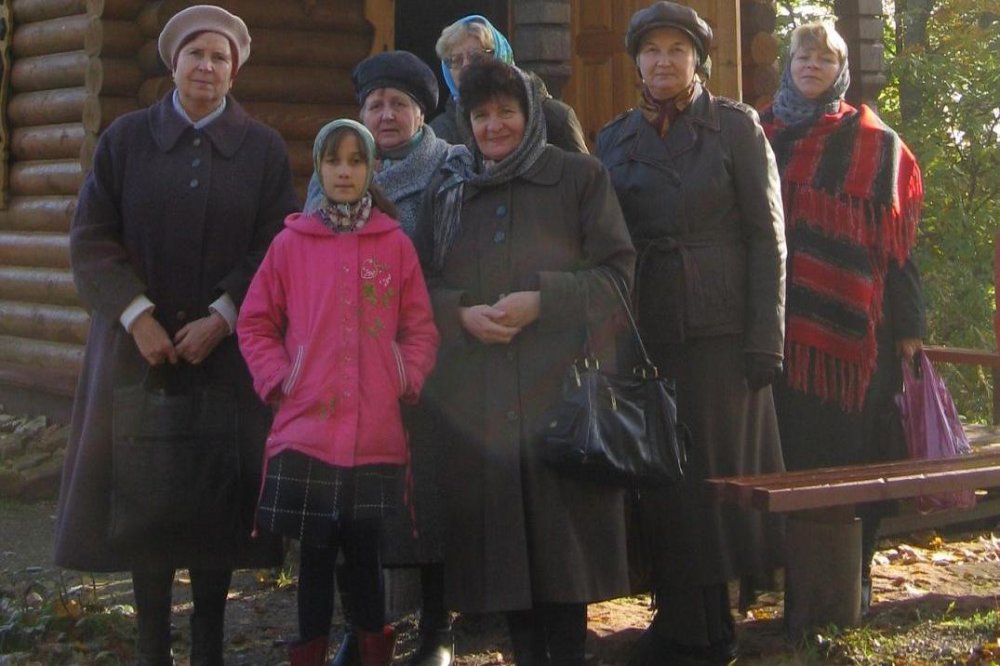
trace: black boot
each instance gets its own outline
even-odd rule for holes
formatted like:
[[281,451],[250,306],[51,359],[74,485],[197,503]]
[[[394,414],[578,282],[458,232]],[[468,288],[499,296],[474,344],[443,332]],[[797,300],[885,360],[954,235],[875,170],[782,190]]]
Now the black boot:
[[194,570],[190,570],[193,604],[193,612],[190,619],[191,635],[191,645],[190,666],[222,666],[224,662],[223,655],[225,611],[227,597],[232,575],[231,570]]
[[420,569],[422,602],[421,606],[420,643],[415,653],[408,662],[408,666],[450,666],[454,659],[454,635],[452,629],[451,616],[445,605],[444,596],[444,565],[439,563],[421,565]]
[[361,657],[356,633],[353,624],[354,609],[353,605],[354,599],[351,589],[351,580],[347,565],[338,563],[335,570],[337,591],[339,592],[341,606],[344,617],[344,634],[336,653],[329,666],[361,666]]
[[172,666],[170,614],[171,610],[171,594],[174,570],[136,571],[132,573],[134,594],[136,603],[137,637],[136,650],[138,666]]
[[585,653],[587,630],[587,604],[547,604],[541,607],[540,611],[543,616],[549,656],[549,663],[553,666],[583,666],[585,662]]
[[506,617],[516,666],[546,666],[550,663],[546,641],[544,625],[539,614],[533,610],[507,612]]

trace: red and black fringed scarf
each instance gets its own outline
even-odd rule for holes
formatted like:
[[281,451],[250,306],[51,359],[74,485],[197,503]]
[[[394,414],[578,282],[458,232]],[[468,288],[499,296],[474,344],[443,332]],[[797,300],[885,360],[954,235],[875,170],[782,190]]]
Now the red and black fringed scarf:
[[914,246],[923,197],[921,175],[913,155],[894,131],[887,127],[866,105],[858,110],[842,102],[838,113],[820,116],[815,122],[785,127],[767,108],[760,118],[773,148],[781,175],[788,250],[785,361],[789,386],[827,400],[836,400],[847,412],[861,409],[876,362],[876,330],[882,320],[885,279],[890,260],[902,264]]

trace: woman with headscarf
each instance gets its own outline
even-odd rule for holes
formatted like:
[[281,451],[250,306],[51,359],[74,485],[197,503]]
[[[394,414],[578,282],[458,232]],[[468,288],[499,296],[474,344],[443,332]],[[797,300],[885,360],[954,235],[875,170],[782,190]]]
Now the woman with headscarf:
[[705,88],[713,30],[692,8],[671,2],[658,2],[633,14],[626,35],[626,50],[634,60],[643,81],[640,105],[609,123],[598,137],[597,154],[608,168],[638,253],[635,294],[638,325],[658,369],[676,381],[678,420],[690,427],[692,442],[684,481],[666,489],[643,490],[639,499],[640,527],[651,553],[657,613],[634,654],[633,664],[663,664],[681,660],[728,662],[738,653],[735,626],[730,607],[727,582],[733,578],[767,573],[773,565],[768,556],[779,544],[762,516],[718,505],[703,488],[705,478],[781,471],[783,467],[771,389],[782,362],[784,282],[784,233],[777,168],[755,112],[745,105],[712,94]]
[[[923,198],[921,174],[913,155],[897,134],[866,105],[856,108],[843,101],[849,82],[847,45],[831,24],[820,22],[799,26],[792,34],[789,58],[772,105],[761,116],[781,173],[788,242],[788,293],[784,375],[776,385],[775,396],[785,462],[789,470],[848,465],[905,456],[905,450],[887,450],[884,424],[903,381],[900,357],[909,361],[920,348],[925,326],[921,284],[917,269],[911,260]],[[862,523],[862,609],[867,610],[871,592],[870,570],[879,521],[886,505],[874,504],[858,508]]]
[[[514,65],[513,52],[507,39],[488,19],[479,15],[470,15],[458,20],[444,29],[436,45],[436,52],[441,61],[442,74],[451,94],[444,111],[430,123],[438,136],[451,143],[472,146],[473,138],[459,118],[460,97],[459,92],[461,79],[466,67],[480,57],[493,57],[509,65]],[[572,107],[554,98],[549,94],[540,78],[533,74],[529,74],[542,96],[542,105],[548,142],[567,151],[588,153],[582,127]]]
[[[259,486],[263,444],[271,413],[257,398],[233,334],[238,310],[257,266],[285,216],[297,208],[284,141],[275,131],[251,119],[228,92],[250,53],[250,37],[243,20],[216,6],[200,5],[181,10],[167,22],[158,39],[159,55],[171,69],[176,88],[154,106],[119,117],[100,138],[92,169],[82,187],[70,234],[70,251],[76,285],[92,316],[83,367],[75,398],[67,456],[61,485],[55,539],[55,562],[61,566],[88,571],[131,571],[137,612],[139,663],[151,665],[171,664],[171,592],[175,569],[189,568],[193,595],[191,664],[223,664],[224,610],[233,567],[280,565],[280,540],[251,537],[253,511]],[[109,542],[113,404],[115,388],[138,384],[148,372],[177,373],[178,379],[200,374],[236,393],[239,409],[240,496],[236,512],[215,525],[122,546]]]
[[441,414],[446,427],[444,483],[448,514],[445,557],[446,595],[450,607],[463,612],[505,612],[517,664],[584,664],[586,604],[628,593],[622,491],[561,476],[541,461],[537,433],[539,417],[561,397],[561,382],[569,365],[582,354],[587,334],[601,341],[620,306],[614,282],[625,289],[631,282],[634,253],[605,169],[593,157],[563,151],[546,144],[540,90],[525,73],[494,58],[472,63],[462,76],[463,117],[474,138],[475,173],[436,189],[416,238],[442,339],[438,365],[425,393],[427,403]]
[[[360,62],[351,72],[362,123],[374,134],[376,149],[375,183],[398,210],[398,221],[406,235],[413,235],[430,182],[440,174],[466,171],[472,159],[465,146],[454,146],[438,137],[424,119],[438,104],[438,83],[433,71],[415,55],[406,51],[390,51],[374,55]],[[440,445],[431,420],[422,407],[405,405],[403,413],[410,439],[413,487],[409,505],[414,509],[387,516],[383,524],[382,565],[389,567],[419,566],[421,581],[420,645],[408,662],[414,666],[449,666],[454,656],[454,642],[450,614],[444,604],[443,539],[444,520],[438,480]],[[346,569],[337,570],[347,626],[333,666],[347,666],[357,662],[358,648],[355,632],[350,629],[353,614],[351,592],[352,577]],[[324,200],[318,176],[314,175],[310,183],[305,212],[313,212]]]

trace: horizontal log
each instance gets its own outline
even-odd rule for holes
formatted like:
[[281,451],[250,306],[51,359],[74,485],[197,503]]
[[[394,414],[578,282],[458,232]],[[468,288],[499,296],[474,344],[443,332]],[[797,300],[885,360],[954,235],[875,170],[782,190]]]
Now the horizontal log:
[[80,305],[71,272],[67,270],[0,266],[0,300],[43,303],[58,305],[75,306]]
[[[147,78],[152,77],[164,77],[169,76],[170,71],[160,58],[156,40],[148,39],[142,45],[137,52],[136,59],[138,65],[140,69]],[[257,45],[254,37],[254,47]]]
[[352,30],[344,31],[336,34],[326,33],[322,36],[300,30],[284,30],[256,28],[252,32],[252,56],[249,62],[253,65],[274,65],[335,68],[351,69],[355,65],[369,55],[371,47],[371,36]]
[[87,13],[92,16],[99,17],[111,20],[122,20],[131,22],[134,26],[134,20],[138,15],[142,8],[148,4],[146,0],[87,0]]
[[39,197],[15,197],[10,200],[7,209],[0,211],[0,229],[8,231],[68,232],[77,202],[77,196],[43,196]]
[[12,0],[11,4],[15,25],[20,25],[57,18],[86,13],[89,5],[88,0]]
[[753,64],[758,64],[765,65],[773,63],[778,59],[779,47],[777,40],[772,33],[759,32],[754,35],[750,41],[750,55]]
[[85,86],[88,79],[98,73],[94,69],[99,67],[98,62],[88,56],[83,50],[24,58],[15,61],[11,71],[11,88],[15,93]]
[[145,40],[133,22],[117,20],[100,20],[92,17],[90,28],[85,36],[84,49],[89,55],[133,59]]
[[[364,18],[364,0],[332,2],[327,1],[311,3],[302,1],[292,2],[276,2],[272,0],[216,0],[215,4],[241,17],[248,25],[253,36],[255,27],[265,26],[269,28],[318,31],[318,40],[330,33],[338,31],[353,31],[370,35],[372,28]],[[149,4],[139,13],[138,22],[145,35],[156,37],[169,18],[192,3],[188,0],[165,0]]]
[[78,158],[69,160],[50,160],[15,162],[10,167],[10,193],[15,196],[48,195],[76,195],[83,180],[83,172]]
[[12,157],[16,160],[42,160],[78,157],[86,132],[82,123],[67,123],[65,124],[21,127],[13,130],[10,143]]
[[47,369],[55,369],[79,372],[83,359],[83,346],[56,342],[34,340],[10,336],[0,336],[0,362],[7,363],[13,363]]
[[7,266],[18,266],[68,269],[70,265],[69,254],[69,236],[65,233],[37,233],[15,232],[0,232],[0,264]]
[[123,114],[140,108],[139,104],[134,96],[126,97],[100,97],[92,96],[85,105],[83,111],[83,124],[89,133],[99,133],[108,127],[112,121]]
[[354,102],[338,105],[312,104],[288,104],[277,102],[240,101],[241,103],[252,116],[278,131],[287,141],[302,140],[312,141],[321,127],[331,120],[342,117],[357,118],[359,109]]
[[161,76],[163,77],[150,78],[143,81],[139,88],[137,96],[140,107],[144,107],[152,105],[164,97],[174,86],[172,79],[168,76]]
[[[30,409],[36,409],[64,422],[69,422],[73,395],[75,391],[80,368],[76,366],[67,369],[59,368],[40,368],[36,366],[28,366],[16,361],[11,363],[0,363],[0,391],[11,391],[10,395],[31,405]],[[65,400],[59,400],[58,396],[62,396]]]
[[87,34],[91,27],[92,19],[85,14],[74,15],[29,23],[15,27],[11,43],[12,54],[17,58],[36,56],[84,49]]
[[133,59],[110,58],[101,57],[92,59],[96,65],[89,68],[86,86],[89,91],[98,92],[103,95],[120,97],[135,96],[143,80],[142,74]]
[[84,116],[84,108],[88,101],[88,97],[93,97],[82,87],[31,92],[12,95],[8,105],[8,118],[12,127],[45,125],[75,122],[79,122]]
[[86,341],[89,319],[87,313],[80,308],[8,301],[0,301],[0,336],[11,336],[35,340],[83,345]]
[[937,346],[924,346],[923,351],[931,361],[970,365],[980,365],[990,367],[1000,367],[1000,354],[995,350],[987,350],[951,347]]
[[317,104],[351,104],[356,100],[349,70],[337,68],[321,68],[286,66],[266,66],[250,65],[240,72],[233,89],[236,98],[245,100],[293,102]]
[[310,176],[314,170],[312,155],[313,142],[308,140],[286,141],[290,166],[293,174],[300,176],[306,175]]
[[751,3],[744,3],[741,8],[741,29],[744,34],[755,34],[759,32],[773,33],[776,27],[776,10],[772,5],[753,2]]

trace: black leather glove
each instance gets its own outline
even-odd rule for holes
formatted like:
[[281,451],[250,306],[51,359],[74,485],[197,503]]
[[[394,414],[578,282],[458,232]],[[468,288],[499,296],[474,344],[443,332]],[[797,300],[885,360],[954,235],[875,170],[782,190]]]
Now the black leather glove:
[[772,384],[779,376],[782,366],[782,359],[769,354],[753,352],[745,352],[744,357],[746,382],[751,391],[757,391]]

